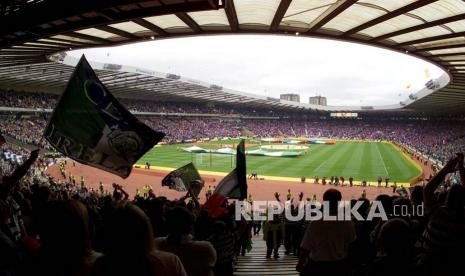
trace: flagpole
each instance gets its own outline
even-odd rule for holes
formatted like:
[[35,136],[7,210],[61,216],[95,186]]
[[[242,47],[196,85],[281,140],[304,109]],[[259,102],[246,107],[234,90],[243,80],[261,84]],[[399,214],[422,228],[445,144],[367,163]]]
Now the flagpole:
[[200,204],[196,196],[193,194],[191,189],[189,188],[187,188],[188,192],[193,200],[197,206],[198,208],[200,205]]

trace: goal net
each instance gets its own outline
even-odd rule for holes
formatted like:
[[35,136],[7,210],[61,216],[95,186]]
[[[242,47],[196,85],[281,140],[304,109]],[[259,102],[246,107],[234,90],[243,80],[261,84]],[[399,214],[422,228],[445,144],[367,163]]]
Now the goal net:
[[236,158],[237,157],[233,155],[208,153],[197,153],[199,154],[195,154],[194,163],[197,167],[201,167],[206,168],[215,166],[216,167],[220,166],[221,167],[235,167]]

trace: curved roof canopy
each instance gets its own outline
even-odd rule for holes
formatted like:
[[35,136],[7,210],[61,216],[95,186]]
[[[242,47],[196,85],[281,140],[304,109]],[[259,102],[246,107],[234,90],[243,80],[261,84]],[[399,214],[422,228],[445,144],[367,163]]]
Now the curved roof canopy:
[[6,71],[9,67],[21,65],[42,64],[47,61],[47,56],[60,51],[82,48],[109,46],[146,40],[195,35],[246,33],[285,34],[337,39],[387,48],[425,59],[445,69],[451,78],[450,84],[411,103],[408,107],[417,110],[438,110],[443,107],[455,112],[463,112],[465,105],[465,2],[458,0],[395,0],[391,1],[381,0],[193,0],[107,0],[93,1],[71,0],[8,0],[0,2],[0,68]]

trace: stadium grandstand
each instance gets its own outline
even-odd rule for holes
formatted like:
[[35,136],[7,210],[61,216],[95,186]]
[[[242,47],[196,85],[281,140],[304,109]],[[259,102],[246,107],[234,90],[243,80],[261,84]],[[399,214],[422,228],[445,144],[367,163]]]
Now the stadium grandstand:
[[[0,5],[0,276],[35,275],[193,275],[454,275],[463,270],[461,263],[465,256],[465,167],[465,1],[456,0],[143,0],[60,1],[56,0],[4,0]],[[444,74],[426,81],[423,87],[393,105],[314,105],[246,92],[172,73],[160,72],[140,66],[81,59],[71,55],[72,51],[169,39],[225,34],[260,34],[336,40],[382,48],[426,61],[442,69]],[[316,219],[310,218],[315,212],[322,215]]]

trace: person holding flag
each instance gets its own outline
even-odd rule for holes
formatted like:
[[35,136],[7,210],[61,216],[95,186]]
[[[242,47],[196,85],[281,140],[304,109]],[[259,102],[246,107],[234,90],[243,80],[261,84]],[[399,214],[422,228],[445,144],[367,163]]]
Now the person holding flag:
[[198,200],[198,196],[200,192],[204,186],[204,182],[193,163],[192,162],[175,170],[171,172],[162,179],[161,185],[169,187],[169,189],[173,189],[180,192],[188,192],[197,205],[199,205]]

